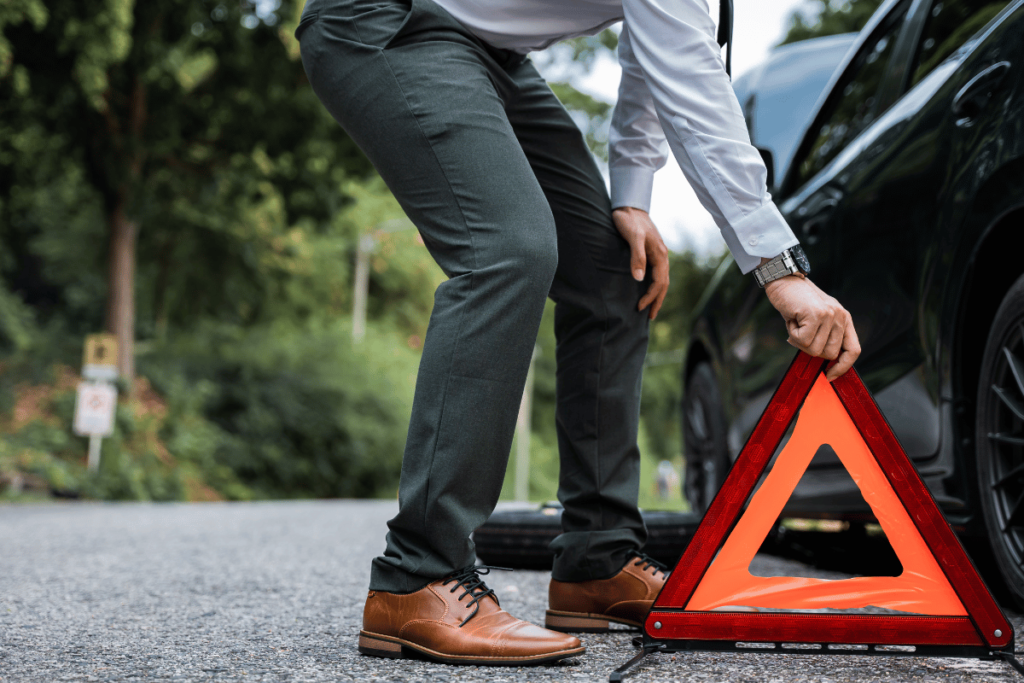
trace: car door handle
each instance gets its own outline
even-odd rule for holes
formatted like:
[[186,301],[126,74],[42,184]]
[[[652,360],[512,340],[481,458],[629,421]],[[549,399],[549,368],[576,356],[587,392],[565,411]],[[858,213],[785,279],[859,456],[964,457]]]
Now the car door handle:
[[1008,61],[1000,61],[984,69],[971,78],[960,90],[953,99],[952,108],[953,113],[963,119],[969,119],[978,115],[988,104],[994,91],[1007,74],[1011,65]]

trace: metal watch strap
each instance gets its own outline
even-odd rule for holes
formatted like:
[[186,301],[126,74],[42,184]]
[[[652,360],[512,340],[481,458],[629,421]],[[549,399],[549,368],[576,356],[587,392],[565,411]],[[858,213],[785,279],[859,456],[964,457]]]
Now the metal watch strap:
[[768,262],[756,268],[753,272],[759,287],[763,288],[767,284],[773,281],[789,275],[801,272],[790,249],[788,249]]

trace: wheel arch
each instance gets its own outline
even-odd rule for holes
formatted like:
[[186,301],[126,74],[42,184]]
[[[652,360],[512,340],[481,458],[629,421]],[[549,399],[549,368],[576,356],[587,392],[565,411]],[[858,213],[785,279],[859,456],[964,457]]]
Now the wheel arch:
[[974,441],[976,400],[983,356],[989,332],[1003,298],[1024,270],[1019,247],[1024,238],[1024,156],[1003,166],[980,187],[973,203],[975,209],[963,233],[969,238],[972,233],[978,235],[966,260],[949,336],[951,365],[949,389],[953,404],[954,435],[952,448],[957,452],[953,460],[964,467],[956,478],[967,484],[968,508],[975,512],[981,512],[977,509]]
[[[1024,242],[1024,193],[1008,206],[1004,195],[1002,199],[1003,208],[985,227],[966,264],[966,273],[958,302],[952,341],[953,397],[973,399],[981,367],[981,358],[990,328],[1003,298],[1024,270],[1019,246]],[[1021,193],[1024,186],[1024,157],[1014,164],[1019,167],[1015,173],[1016,191]],[[985,199],[985,189],[994,184],[1006,189],[1006,179],[993,178],[979,194],[977,204],[984,204],[997,198]]]
[[[1022,204],[1008,211],[993,225],[977,249],[969,267],[972,272],[960,304],[961,311],[955,355],[958,370],[959,388],[970,393],[976,386],[981,365],[981,357],[987,338],[987,333],[1003,298],[1024,270],[1021,263],[1020,246],[1024,237],[1024,201]],[[982,330],[984,335],[965,334],[970,330]],[[977,271],[983,267],[983,274]]]

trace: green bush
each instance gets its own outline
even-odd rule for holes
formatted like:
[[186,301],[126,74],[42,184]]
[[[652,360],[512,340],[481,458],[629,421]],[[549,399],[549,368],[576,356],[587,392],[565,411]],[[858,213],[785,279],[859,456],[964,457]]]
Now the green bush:
[[[17,497],[27,489],[28,493],[113,500],[181,500],[185,498],[185,474],[170,454],[163,450],[156,437],[158,417],[136,415],[132,403],[122,403],[117,406],[115,435],[102,441],[101,467],[96,473],[89,472],[86,467],[87,440],[74,434],[71,429],[75,401],[74,376],[66,365],[53,364],[44,383],[14,385],[35,393],[37,397],[32,406],[32,414],[16,423],[11,419],[0,433],[0,479],[9,484],[0,489],[13,488],[8,497]],[[32,368],[15,367],[10,375],[37,374]],[[9,486],[13,481],[20,481],[20,486]]]
[[[275,325],[243,331],[237,328],[209,326],[192,332],[178,344],[170,343],[139,365],[167,400],[170,413],[162,437],[171,452],[209,474],[206,482],[231,497],[238,497],[224,481],[234,477],[257,497],[357,497],[394,495],[400,470],[419,354],[394,331],[371,328],[362,344],[353,344],[349,320]],[[215,428],[203,424],[195,418],[200,415]]]
[[[31,492],[110,500],[245,499],[291,497],[393,497],[397,488],[419,356],[417,339],[407,340],[401,332],[371,326],[363,343],[353,344],[349,320],[243,328],[207,325],[140,355],[141,380],[135,401],[122,401],[118,406],[115,434],[103,440],[101,467],[93,474],[85,469],[87,440],[71,433],[77,377],[67,365],[40,357],[20,362],[7,358],[0,390],[5,417],[0,423],[0,490],[14,480]],[[14,421],[12,408],[28,392],[37,394],[30,416]]]

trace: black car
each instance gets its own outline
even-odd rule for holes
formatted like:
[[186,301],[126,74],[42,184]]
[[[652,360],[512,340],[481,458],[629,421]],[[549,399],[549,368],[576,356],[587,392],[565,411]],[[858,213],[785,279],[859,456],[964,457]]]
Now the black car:
[[752,142],[763,151],[769,152],[773,161],[773,175],[783,177],[814,111],[815,106],[836,70],[858,37],[858,33],[846,33],[804,40],[780,46],[773,49],[766,60],[734,81],[733,88],[743,110]]
[[[851,43],[809,113],[791,111],[801,131],[792,143],[758,130],[762,104],[757,84],[737,93],[751,124],[752,140],[767,158],[771,193],[810,257],[813,280],[850,310],[864,350],[855,366],[946,515],[970,548],[987,535],[1000,573],[1017,601],[1024,607],[1024,79],[1024,0],[886,0]],[[753,279],[727,260],[716,274],[699,307],[684,367],[683,427],[687,462],[684,491],[694,511],[705,510],[793,357],[781,320]],[[833,453],[819,452],[783,514],[794,517],[869,520],[870,510]]]

